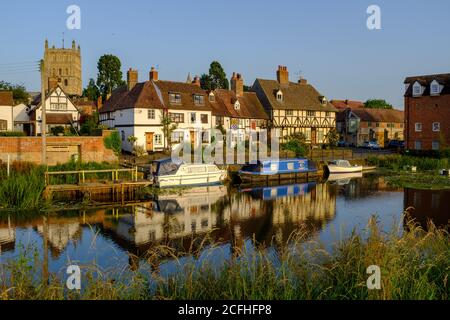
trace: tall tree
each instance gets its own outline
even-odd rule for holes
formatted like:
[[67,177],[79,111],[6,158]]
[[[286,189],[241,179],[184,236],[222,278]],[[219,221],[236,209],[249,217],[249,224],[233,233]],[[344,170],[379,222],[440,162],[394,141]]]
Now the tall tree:
[[23,85],[17,84],[12,84],[8,82],[2,81],[0,81],[0,90],[5,90],[12,91],[13,95],[14,103],[16,104],[23,103],[27,104],[28,103],[29,95],[26,90],[26,89]]
[[83,91],[83,97],[87,97],[90,101],[97,101],[100,95],[100,91],[96,84],[94,79],[91,78],[89,81],[88,85]]
[[366,108],[375,109],[393,109],[393,106],[382,99],[368,99],[364,104],[364,105]]
[[124,80],[122,78],[121,63],[120,59],[116,56],[109,54],[107,54],[100,57],[97,67],[98,67],[97,85],[103,98],[106,98],[107,95],[112,93],[113,90],[125,84]]
[[209,72],[208,74],[203,74],[200,79],[201,85],[204,90],[227,89],[229,89],[229,82],[227,78],[224,70],[220,63],[214,60],[210,65]]

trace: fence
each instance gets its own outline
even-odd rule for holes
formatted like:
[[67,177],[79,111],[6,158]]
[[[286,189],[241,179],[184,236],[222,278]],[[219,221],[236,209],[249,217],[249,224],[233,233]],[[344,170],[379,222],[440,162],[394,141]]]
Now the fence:
[[380,150],[358,149],[347,149],[343,148],[341,149],[311,149],[308,156],[310,160],[317,161],[329,161],[337,159],[350,160],[360,160],[366,159],[369,157],[379,157],[388,155],[396,153],[392,150]]

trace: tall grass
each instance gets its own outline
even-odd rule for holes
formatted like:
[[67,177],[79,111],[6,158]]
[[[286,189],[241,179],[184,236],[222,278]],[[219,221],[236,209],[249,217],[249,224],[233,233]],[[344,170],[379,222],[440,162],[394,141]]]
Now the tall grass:
[[448,158],[437,159],[437,158],[422,157],[418,157],[399,155],[392,155],[394,156],[378,157],[369,157],[367,161],[372,165],[397,171],[402,170],[406,167],[416,166],[420,171],[428,171],[441,169],[450,167],[450,163]]
[[[234,256],[220,266],[214,265],[207,259],[200,263],[198,259],[181,266],[181,271],[170,277],[162,277],[157,271],[149,272],[130,272],[125,282],[117,279],[113,282],[102,276],[94,277],[92,273],[86,270],[81,292],[69,292],[65,289],[63,281],[51,276],[47,282],[33,277],[34,271],[40,264],[34,265],[32,259],[26,260],[19,258],[0,269],[0,297],[4,299],[210,299],[266,299],[300,300],[309,299],[449,299],[450,248],[449,233],[431,226],[426,231],[410,222],[407,228],[408,232],[401,232],[397,229],[388,234],[382,233],[375,219],[371,219],[365,232],[358,233],[354,232],[348,237],[338,242],[332,250],[327,251],[318,243],[306,243],[301,231],[293,236],[288,243],[278,243],[274,239],[273,250],[261,247],[254,250],[247,250],[240,247],[233,248]],[[366,284],[368,277],[366,270],[369,265],[378,265],[381,269],[381,290],[369,290]],[[158,264],[162,256],[172,256],[176,260],[175,250],[165,247],[159,247],[148,253],[147,260],[150,265]]]

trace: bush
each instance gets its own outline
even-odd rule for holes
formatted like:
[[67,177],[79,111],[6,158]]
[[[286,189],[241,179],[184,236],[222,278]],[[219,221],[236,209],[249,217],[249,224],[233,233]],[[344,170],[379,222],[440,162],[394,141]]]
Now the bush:
[[5,132],[0,132],[0,137],[21,137],[26,136],[25,132],[19,131],[7,131]]
[[122,142],[119,134],[118,131],[112,131],[110,135],[105,137],[104,140],[104,144],[107,149],[113,150],[113,151],[116,156],[120,156],[122,148]]
[[52,127],[50,130],[52,135],[56,136],[61,135],[63,135],[65,132],[65,128],[62,126],[55,126],[57,127]]

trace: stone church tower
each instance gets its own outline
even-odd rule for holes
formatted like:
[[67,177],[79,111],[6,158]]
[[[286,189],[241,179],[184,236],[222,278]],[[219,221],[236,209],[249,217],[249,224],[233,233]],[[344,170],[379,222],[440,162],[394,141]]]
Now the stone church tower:
[[82,82],[81,59],[81,51],[80,46],[76,47],[75,41],[72,42],[72,46],[70,49],[62,48],[55,48],[55,46],[49,48],[47,39],[45,42],[44,63],[45,72],[44,79],[45,83],[44,84],[46,92],[58,84],[59,84],[68,95],[73,96],[82,96]]

